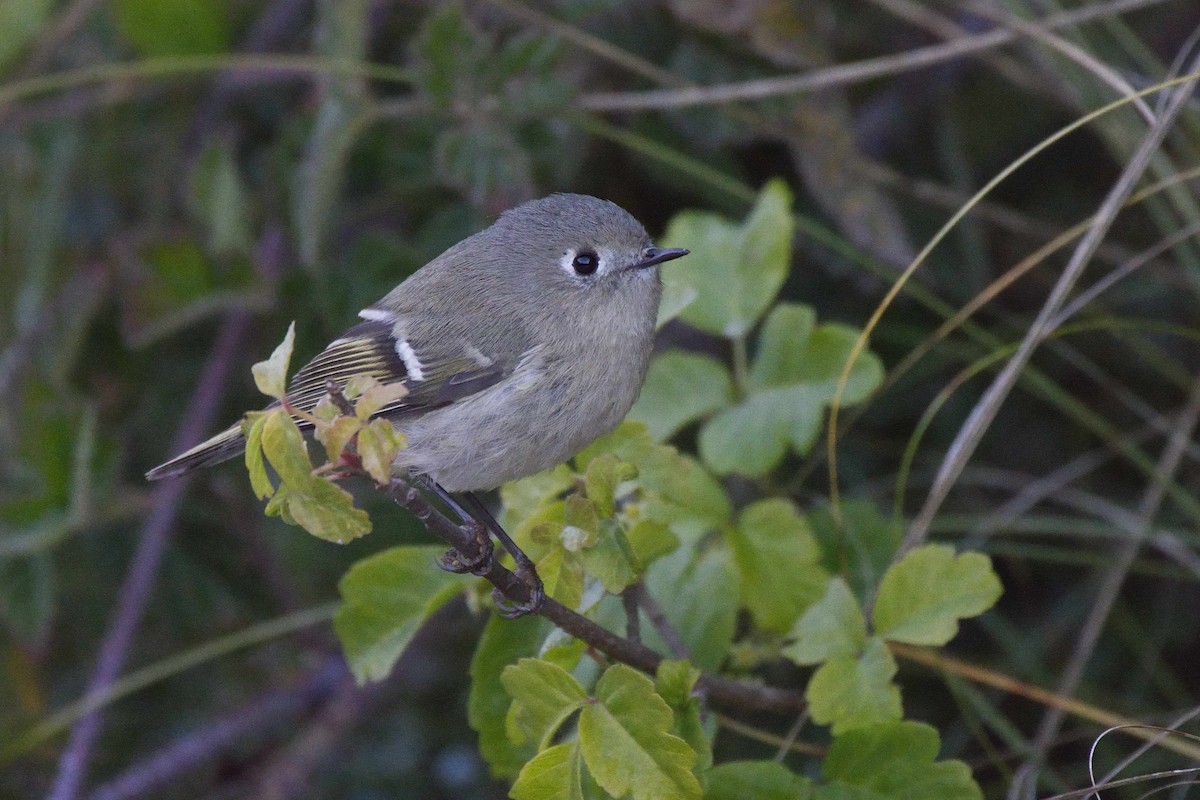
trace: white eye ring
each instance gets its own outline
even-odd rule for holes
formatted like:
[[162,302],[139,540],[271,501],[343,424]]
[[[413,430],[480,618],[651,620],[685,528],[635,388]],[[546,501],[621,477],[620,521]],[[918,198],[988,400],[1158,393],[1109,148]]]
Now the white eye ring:
[[559,262],[563,270],[573,277],[580,278],[586,278],[602,272],[604,267],[603,259],[595,250],[588,248],[582,248],[578,250],[568,250]]

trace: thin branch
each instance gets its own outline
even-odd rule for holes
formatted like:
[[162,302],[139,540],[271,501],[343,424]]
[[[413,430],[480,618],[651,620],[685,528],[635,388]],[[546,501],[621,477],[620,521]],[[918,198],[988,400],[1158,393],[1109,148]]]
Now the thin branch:
[[246,738],[279,725],[282,721],[295,717],[307,708],[329,696],[335,687],[343,682],[348,673],[343,658],[336,656],[298,687],[275,690],[224,717],[209,723],[180,737],[97,788],[88,796],[88,800],[125,800],[153,796],[155,792],[177,780],[182,773],[214,759],[227,750],[243,744]]
[[1048,335],[1047,326],[1059,312],[1089,261],[1161,145],[1172,124],[1185,105],[1195,86],[1195,79],[1180,85],[1174,92],[1170,103],[1143,140],[1093,218],[1091,225],[1076,247],[1068,264],[1012,357],[985,392],[950,446],[924,504],[907,531],[901,553],[924,541],[930,523],[981,440],[1034,351]]
[[[122,587],[116,612],[109,624],[85,696],[100,695],[113,683],[124,666],[129,649],[154,585],[167,543],[189,481],[185,478],[165,481],[157,486],[152,496],[150,512],[142,529],[126,580]],[[250,322],[249,313],[237,312],[228,317],[213,348],[183,418],[183,423],[173,443],[173,452],[181,452],[198,443],[215,422],[219,404],[234,363],[238,360]],[[49,800],[75,800],[86,776],[92,750],[103,724],[103,713],[97,710],[82,718],[72,729],[68,743],[60,758],[54,784],[48,796]]]
[[[615,660],[652,674],[663,659],[662,655],[641,644],[615,634],[551,598],[547,597],[537,613],[567,633]],[[742,683],[705,673],[701,675],[698,684],[715,704],[742,710],[759,710],[785,714],[799,713],[806,705],[798,693],[769,687]],[[399,479],[380,490],[396,503],[410,511],[436,536],[457,550],[470,553],[475,546],[475,538],[469,527],[454,523],[429,502],[416,488]],[[520,606],[529,602],[529,584],[494,559],[487,571],[481,574],[507,602]]]
[[[1136,512],[1137,528],[1123,541],[1113,564],[1106,573],[1096,599],[1088,614],[1058,687],[1059,695],[1074,694],[1093,653],[1113,606],[1135,558],[1151,532],[1153,523],[1165,497],[1167,484],[1180,465],[1188,442],[1200,419],[1200,375],[1193,385],[1187,404],[1180,414],[1177,424],[1160,457],[1154,480],[1146,490]],[[1063,720],[1063,711],[1051,708],[1043,718],[1031,748],[1029,759],[1018,772],[1013,786],[1019,785],[1023,775],[1032,782],[1046,750],[1057,735]]]
[[[936,45],[805,73],[712,86],[635,92],[594,93],[580,99],[578,107],[592,111],[676,110],[696,106],[743,102],[781,95],[806,93],[838,86],[844,86],[914,70],[1006,45],[1021,38],[1017,31],[1001,29]],[[1158,4],[1165,0],[1116,0],[1112,2],[1088,5],[1078,10],[1051,16],[1039,21],[1045,31],[1077,25],[1085,22]]]

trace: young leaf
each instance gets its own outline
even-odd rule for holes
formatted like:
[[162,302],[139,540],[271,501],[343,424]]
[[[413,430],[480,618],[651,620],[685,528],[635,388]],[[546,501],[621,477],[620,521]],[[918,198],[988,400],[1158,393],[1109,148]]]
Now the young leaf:
[[520,528],[547,503],[557,498],[571,488],[575,481],[575,474],[568,466],[560,464],[553,469],[505,484],[499,491],[504,510],[501,519],[502,524],[510,533],[514,533]]
[[589,462],[585,470],[584,481],[587,497],[593,504],[599,516],[605,518],[611,517],[615,510],[615,495],[620,485],[635,478],[638,472],[633,465],[622,462],[613,454],[607,453]]
[[664,659],[656,670],[655,683],[656,690],[668,705],[674,708],[681,708],[693,699],[691,693],[701,673],[687,661],[668,659]]
[[269,499],[275,492],[275,487],[271,482],[266,470],[262,445],[262,440],[267,416],[273,412],[249,412],[241,425],[246,439],[246,445],[244,456],[253,491],[258,499]]
[[686,661],[663,660],[656,671],[655,688],[671,708],[674,714],[673,733],[683,739],[693,749],[697,757],[693,772],[698,775],[704,774],[712,765],[712,743],[701,718],[699,699],[691,694],[700,672]]
[[812,800],[814,788],[812,781],[792,772],[780,763],[773,761],[736,761],[717,765],[708,772],[704,800],[796,800]]
[[525,658],[505,668],[501,675],[501,682],[513,701],[506,723],[510,740],[515,744],[534,743],[540,750],[547,747],[554,734],[566,719],[587,701],[587,693],[574,677],[564,669],[549,662],[532,658]]
[[777,632],[786,631],[801,613],[820,598],[829,579],[820,563],[820,553],[806,521],[789,501],[776,498],[756,502],[744,509],[735,528],[728,533],[741,579],[742,599],[759,626]]
[[869,797],[884,800],[908,800],[913,797],[934,800],[982,800],[983,795],[966,765],[958,761],[935,762],[940,743],[937,731],[929,725],[904,720],[861,728],[834,737],[823,766],[824,777],[828,784],[817,796],[821,798]]
[[355,415],[361,420],[367,420],[385,406],[400,400],[409,393],[407,385],[401,382],[382,384],[376,382],[364,389],[355,404]]
[[686,266],[667,264],[662,269],[666,282],[693,286],[697,291],[697,299],[682,311],[681,318],[693,326],[717,335],[734,338],[746,335],[775,298],[790,268],[792,234],[794,223],[791,213],[791,192],[781,179],[766,183],[749,217],[740,225],[714,214],[703,212],[683,212],[671,220],[662,241],[664,246],[687,246],[691,251]]
[[355,678],[360,684],[386,678],[419,628],[430,615],[465,587],[465,582],[459,577],[435,568],[434,561],[441,551],[435,546],[405,546],[392,548],[357,562],[340,580],[339,589],[343,602],[336,613],[334,625]]
[[690,771],[696,760],[695,752],[684,740],[670,733],[673,720],[671,710],[655,691],[650,679],[628,666],[618,664],[607,669],[596,685],[595,702],[583,708],[578,725],[580,744],[587,767],[606,792],[617,797],[630,796],[635,800],[683,800],[701,797],[701,785]]
[[295,523],[316,537],[342,544],[367,534],[372,530],[371,520],[366,512],[354,506],[352,495],[329,480],[312,477],[301,490],[290,484],[286,502],[287,512]]
[[805,611],[786,637],[795,641],[783,649],[783,655],[799,665],[818,664],[833,658],[851,657],[861,649],[866,639],[866,623],[857,601],[843,579],[836,577],[829,580],[824,596]]
[[732,379],[725,365],[708,356],[669,349],[651,363],[639,397],[628,418],[644,421],[656,441],[665,441],[690,422],[714,412],[731,403],[734,397]]
[[[715,670],[722,664],[728,654],[736,627],[739,590],[739,577],[732,565],[729,552],[722,548],[713,548],[697,553],[694,548],[684,547],[659,560],[645,575],[646,588],[656,599],[691,654],[690,661],[701,669]],[[643,628],[643,635],[647,645],[661,652],[671,652],[656,630]]]
[[535,657],[552,626],[541,617],[528,616],[512,620],[506,620],[493,616],[487,623],[476,647],[469,669],[471,680],[467,708],[469,725],[479,733],[480,751],[495,777],[514,777],[537,751],[533,745],[515,747],[506,735],[506,718],[512,701],[501,682],[501,676],[505,667],[523,657]]
[[282,481],[294,491],[302,491],[312,480],[312,466],[303,436],[295,422],[289,414],[280,407],[266,412],[262,434],[262,449],[271,465],[279,475]]
[[1002,585],[992,569],[990,560],[985,554],[970,552],[955,556],[952,548],[945,545],[927,545],[911,551],[885,573],[873,611],[875,633],[886,639],[920,645],[943,645],[954,637],[958,629],[958,619],[976,616],[990,608],[1002,594]]
[[580,553],[569,549],[560,541],[549,548],[536,562],[537,571],[547,595],[571,609],[577,609],[582,601],[584,578],[584,562]]
[[606,520],[598,526],[597,536],[592,546],[583,552],[583,563],[588,573],[600,581],[606,591],[616,595],[636,580],[641,568],[634,555],[633,550],[620,525],[612,520]]
[[539,753],[523,766],[511,789],[510,796],[514,800],[586,800],[583,785],[584,770],[580,744],[574,741],[551,747]]
[[869,639],[859,656],[838,657],[828,660],[813,674],[805,693],[813,720],[820,724],[831,724],[835,736],[851,729],[901,719],[902,711],[899,688],[891,681],[897,670],[894,659],[880,639]]
[[290,323],[284,339],[275,349],[269,358],[252,366],[252,372],[259,391],[278,400],[282,401],[286,393],[288,368],[292,353],[295,335],[295,322]]
[[396,430],[386,419],[379,418],[374,420],[359,431],[357,442],[357,448],[363,467],[378,485],[385,486],[392,480],[392,464],[398,452],[406,443],[405,434]]
[[331,423],[318,425],[314,432],[314,436],[323,446],[326,452],[328,461],[334,464],[340,463],[342,455],[350,441],[364,426],[363,422],[356,417],[338,416]]
[[[842,370],[857,337],[857,331],[844,325],[828,324],[815,327],[811,308],[781,302],[770,314],[760,334],[758,352],[749,372],[750,395],[740,403],[716,413],[700,430],[700,453],[706,464],[722,475],[733,472],[754,476],[765,474],[780,463],[789,446],[801,455],[808,451],[819,434],[826,408],[835,395]],[[857,358],[841,401],[847,405],[864,399],[881,382],[883,371],[878,357],[866,352]]]
[[641,520],[625,533],[637,564],[642,571],[655,560],[674,551],[679,546],[679,539],[666,525],[652,520]]

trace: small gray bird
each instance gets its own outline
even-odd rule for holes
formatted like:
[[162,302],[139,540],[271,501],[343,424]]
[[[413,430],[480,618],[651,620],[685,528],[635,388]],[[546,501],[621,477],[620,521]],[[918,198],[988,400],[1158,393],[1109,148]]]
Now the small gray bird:
[[[617,425],[636,400],[647,369],[661,292],[658,264],[686,255],[688,250],[655,248],[642,225],[617,204],[582,194],[556,194],[507,210],[493,225],[451,247],[359,315],[364,321],[349,329],[295,375],[287,399],[298,408],[310,410],[327,391],[327,380],[342,386],[352,375],[369,374],[383,383],[404,382],[409,394],[378,412],[409,437],[394,466],[429,479],[450,493],[486,490],[559,464]],[[172,477],[235,457],[246,447],[240,427],[236,425],[147,473],[150,480]]]

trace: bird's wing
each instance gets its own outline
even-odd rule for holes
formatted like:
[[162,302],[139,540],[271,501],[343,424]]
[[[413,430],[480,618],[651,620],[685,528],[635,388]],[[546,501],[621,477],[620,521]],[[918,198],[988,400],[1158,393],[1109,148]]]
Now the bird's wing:
[[378,414],[392,417],[441,407],[494,385],[513,370],[515,361],[481,351],[475,344],[463,341],[449,341],[435,336],[422,338],[419,331],[409,331],[403,339],[396,338],[392,322],[378,320],[369,320],[353,327],[332,343],[294,376],[287,393],[289,402],[300,409],[309,410],[326,394],[328,380],[342,388],[354,375],[369,375],[383,384],[403,382],[409,391],[404,397],[380,410]]
[[[380,409],[377,414],[393,418],[440,408],[492,386],[512,372],[525,354],[519,337],[516,342],[517,357],[491,351],[487,343],[470,341],[455,332],[428,328],[417,317],[402,339],[396,338],[394,317],[370,308],[362,313],[374,317],[349,329],[294,375],[287,392],[288,402],[299,410],[311,410],[326,393],[328,380],[342,389],[353,376],[369,375],[383,384],[404,383],[409,392],[398,400]],[[234,425],[146,474],[152,480],[179,475],[235,457],[244,450],[245,442],[240,425]],[[308,423],[298,419],[301,428],[308,428]]]

